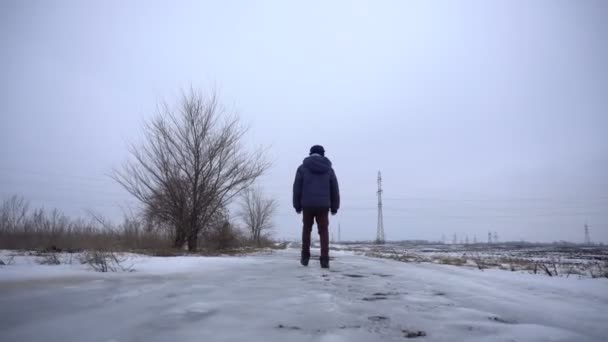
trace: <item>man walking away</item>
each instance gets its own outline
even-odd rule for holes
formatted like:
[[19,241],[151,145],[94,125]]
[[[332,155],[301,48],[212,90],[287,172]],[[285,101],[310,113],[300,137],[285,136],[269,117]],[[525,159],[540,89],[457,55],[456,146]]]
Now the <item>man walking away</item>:
[[320,263],[322,268],[329,268],[329,211],[333,215],[337,214],[340,204],[340,199],[338,182],[330,160],[325,157],[325,149],[319,145],[311,147],[309,157],[305,158],[302,165],[297,168],[293,189],[293,206],[298,214],[303,213],[302,249],[301,256],[301,264],[307,267],[310,257],[311,234],[314,223],[316,221],[321,244],[321,250]]

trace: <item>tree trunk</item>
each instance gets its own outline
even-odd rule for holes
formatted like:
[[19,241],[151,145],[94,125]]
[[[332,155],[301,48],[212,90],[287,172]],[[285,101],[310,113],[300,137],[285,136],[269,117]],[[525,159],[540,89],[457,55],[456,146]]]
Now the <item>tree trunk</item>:
[[175,230],[175,235],[173,248],[179,249],[183,248],[186,241],[186,237],[184,233],[183,229],[178,228],[176,229]]
[[197,250],[198,236],[199,235],[194,232],[192,232],[188,237],[188,242],[187,240],[188,247],[188,251],[193,252]]

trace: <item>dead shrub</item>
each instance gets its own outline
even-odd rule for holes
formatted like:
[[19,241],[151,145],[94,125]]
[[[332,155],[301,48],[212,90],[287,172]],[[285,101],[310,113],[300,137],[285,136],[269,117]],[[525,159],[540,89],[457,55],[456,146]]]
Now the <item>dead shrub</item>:
[[232,225],[227,219],[223,221],[213,225],[202,233],[202,239],[199,239],[202,249],[209,251],[222,251],[238,249],[247,245],[247,239],[242,231]]
[[86,264],[90,267],[95,271],[104,273],[107,272],[134,272],[132,266],[124,266],[127,259],[119,256],[115,253],[110,251],[95,250],[91,250],[84,253],[81,260],[81,263]]
[[475,263],[479,270],[483,271],[484,269],[488,267],[486,264],[486,262],[483,257],[478,254],[475,254],[472,259],[474,263]]
[[591,264],[588,265],[588,271],[591,277],[595,279],[596,278],[608,278],[608,260],[604,260],[603,262],[598,262]]
[[42,253],[44,254],[40,254],[39,253],[40,257],[36,262],[41,265],[60,265],[61,263],[57,253]]
[[580,276],[584,275],[584,273],[579,267],[571,265],[571,266],[568,267],[565,272],[566,273],[566,277],[568,277],[571,275],[576,275]]
[[543,271],[549,276],[551,277],[554,276],[554,275],[546,264],[537,262],[535,265],[536,265],[534,272],[536,274],[538,269],[542,270]]
[[0,259],[0,266],[9,266],[13,264],[14,262],[14,255],[11,255],[4,259],[5,260]]

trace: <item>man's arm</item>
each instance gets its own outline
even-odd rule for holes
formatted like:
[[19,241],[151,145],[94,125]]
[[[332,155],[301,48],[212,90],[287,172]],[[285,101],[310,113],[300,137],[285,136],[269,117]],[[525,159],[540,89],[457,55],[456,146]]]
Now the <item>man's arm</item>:
[[330,179],[330,185],[331,207],[331,211],[333,214],[337,213],[337,212],[340,207],[340,198],[339,187],[337,177],[333,169],[331,170]]
[[295,178],[293,188],[293,206],[295,210],[299,213],[302,210],[301,201],[302,194],[303,180],[302,174],[299,168],[298,169]]

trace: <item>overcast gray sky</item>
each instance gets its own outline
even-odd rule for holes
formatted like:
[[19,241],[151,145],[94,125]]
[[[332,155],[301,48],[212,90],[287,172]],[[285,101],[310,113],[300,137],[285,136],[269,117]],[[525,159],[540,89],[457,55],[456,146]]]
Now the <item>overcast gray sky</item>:
[[312,144],[323,144],[340,180],[344,208],[332,221],[333,232],[340,221],[343,239],[374,239],[376,227],[376,176],[379,169],[384,174],[385,224],[387,239],[451,239],[453,235],[486,240],[487,230],[496,231],[502,240],[582,241],[585,220],[591,227],[592,240],[608,242],[608,2],[604,1],[167,1],[26,1],[0,1],[0,197],[21,193],[35,205],[58,208],[70,215],[81,215],[87,207],[118,220],[121,207],[134,201],[105,175],[127,158],[126,145],[140,137],[142,122],[153,115],[158,100],[174,101],[182,88],[219,89],[223,103],[236,110],[251,129],[248,142],[270,146],[274,167],[261,183],[267,194],[279,200],[276,236],[286,238],[300,237],[300,220],[291,207],[290,193],[295,170]]

